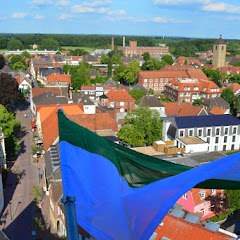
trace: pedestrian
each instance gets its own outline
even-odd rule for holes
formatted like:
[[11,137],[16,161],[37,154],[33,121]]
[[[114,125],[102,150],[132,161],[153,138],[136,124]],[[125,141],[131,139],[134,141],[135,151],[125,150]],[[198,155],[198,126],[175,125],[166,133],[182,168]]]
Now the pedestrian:
[[25,119],[27,116],[25,113],[24,115]]

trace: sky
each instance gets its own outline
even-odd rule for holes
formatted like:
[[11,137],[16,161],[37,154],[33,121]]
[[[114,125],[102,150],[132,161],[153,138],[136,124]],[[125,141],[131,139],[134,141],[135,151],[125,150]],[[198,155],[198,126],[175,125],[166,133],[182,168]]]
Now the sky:
[[89,34],[123,35],[160,36],[170,36],[202,38],[219,38],[220,33],[226,39],[240,39],[240,0],[93,0],[89,1],[71,0],[11,0],[1,2],[0,15],[0,33],[30,33]]

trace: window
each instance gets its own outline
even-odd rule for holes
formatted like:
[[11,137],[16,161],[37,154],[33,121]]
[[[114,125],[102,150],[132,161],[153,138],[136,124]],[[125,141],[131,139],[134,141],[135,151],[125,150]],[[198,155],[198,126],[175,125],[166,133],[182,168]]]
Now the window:
[[218,127],[216,130],[216,135],[219,135],[220,133],[220,129]]
[[193,136],[193,130],[189,130],[189,136]]
[[219,141],[219,137],[216,137],[215,142],[216,143],[220,142]]
[[215,50],[217,50],[217,46],[216,45]]
[[187,199],[188,195],[189,194],[185,193],[184,192],[183,199]]
[[124,102],[120,102],[120,106],[124,106]]
[[228,128],[225,128],[224,130],[224,134],[227,135],[228,133]]
[[146,79],[144,79],[145,84],[147,82],[149,81]]
[[236,136],[232,136],[232,142],[235,142],[236,138]]
[[215,195],[216,193],[216,189],[211,189],[211,195]]
[[237,128],[235,127],[233,127],[233,134],[236,134],[237,132]]
[[202,129],[199,129],[198,132],[198,136],[201,137],[202,135]]
[[154,85],[151,83],[150,82],[149,87],[152,87]]
[[210,138],[208,137],[206,141],[208,143],[210,143]]
[[184,136],[184,130],[180,130],[179,134],[181,138],[182,137]]
[[60,207],[58,205],[57,215],[60,215],[61,213]]
[[154,83],[154,86],[158,86],[158,83]]
[[222,50],[224,50],[224,46],[222,46]]
[[149,82],[153,82],[153,79],[150,79]]
[[224,143],[228,142],[227,141],[227,136],[224,136]]
[[160,82],[163,82],[163,78],[160,78]]
[[200,197],[200,201],[201,200],[205,199],[206,195],[205,197],[205,190],[201,190],[199,193]]
[[207,136],[211,136],[211,129],[207,129]]

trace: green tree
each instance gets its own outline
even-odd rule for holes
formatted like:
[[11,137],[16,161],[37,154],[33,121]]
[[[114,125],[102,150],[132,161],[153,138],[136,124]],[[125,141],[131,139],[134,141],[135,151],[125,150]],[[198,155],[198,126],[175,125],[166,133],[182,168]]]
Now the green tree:
[[134,90],[130,90],[129,93],[136,101],[140,99],[144,96],[146,95],[142,90],[138,89]]
[[235,96],[232,89],[229,88],[225,88],[222,93],[221,96],[225,101],[226,101],[232,106]]
[[172,63],[174,62],[172,57],[168,55],[166,55],[162,57],[162,61],[167,64],[170,65],[174,64]]
[[221,87],[221,85],[222,75],[220,71],[218,70],[207,69],[203,68],[202,70],[206,75],[209,78],[214,82],[220,87]]
[[165,65],[165,63],[164,62],[159,60],[155,58],[151,58],[145,62],[144,63],[142,66],[142,70],[158,70],[162,69]]
[[232,76],[229,76],[229,82],[238,83],[240,83],[240,75],[238,74],[236,74]]
[[5,61],[4,56],[0,54],[0,71],[5,65]]
[[235,210],[240,209],[240,190],[225,190],[225,193],[227,197],[228,204],[228,208],[233,209],[231,210]]
[[192,104],[192,105],[197,106],[201,106],[203,101],[202,99],[195,99]]
[[37,231],[45,231],[46,227],[42,221],[43,220],[39,217],[34,217],[33,222],[33,229],[35,229]]
[[20,128],[21,126],[19,121],[17,121],[14,115],[15,114],[10,112],[2,105],[0,105],[0,125],[6,138],[5,141],[6,147],[6,151],[7,157],[8,157],[16,153],[20,150],[20,146],[19,146],[17,137],[19,134]]
[[26,65],[21,62],[17,62],[13,64],[12,69],[15,70],[26,70],[27,69]]
[[11,38],[8,43],[7,45],[7,49],[10,50],[17,50],[17,49],[21,50],[23,48],[23,44],[20,40],[15,38]]
[[145,142],[144,139],[144,135],[137,129],[134,126],[130,125],[126,125],[121,128],[117,135],[118,135],[118,138],[124,142],[129,144],[133,147],[137,147],[144,146]]
[[144,52],[143,55],[142,55],[145,62],[149,60],[151,59],[149,58],[151,58],[149,53],[148,52]]
[[22,56],[20,55],[13,55],[10,59],[10,67],[13,69],[14,64],[17,63],[22,63],[22,65],[26,66],[25,62]]
[[237,62],[233,65],[236,66],[240,66],[240,62]]
[[128,83],[134,83],[136,80],[138,72],[139,74],[140,69],[139,62],[135,60],[134,60],[128,64],[124,70],[123,75],[124,81]]
[[29,52],[25,51],[20,55],[25,59],[26,58],[31,58],[31,56]]
[[[131,112],[126,115],[125,120],[125,124],[121,129],[121,134],[117,136],[125,142],[130,144],[133,146],[139,146],[139,143],[141,143],[141,146],[148,145],[152,145],[153,141],[160,140],[162,137],[162,121],[160,117],[159,112],[156,110],[152,110],[148,108],[142,107],[140,107]],[[138,141],[134,142],[129,142],[129,139],[136,139],[134,136],[130,137],[127,133],[127,130],[131,131],[131,134],[135,135],[135,131],[136,129],[137,139]],[[142,143],[142,135],[144,140]],[[123,131],[126,134],[122,134]],[[128,127],[131,126],[131,128]]]
[[31,195],[35,198],[34,199],[38,205],[40,202],[40,200],[42,196],[42,192],[39,186],[35,185],[32,187]]
[[150,95],[154,95],[154,91],[151,87],[148,92],[149,92]]
[[122,64],[120,64],[120,65],[114,68],[114,78],[116,81],[123,82],[124,80],[124,73],[126,66],[125,66]]
[[43,39],[41,45],[41,49],[54,50],[58,50],[59,46],[59,45],[58,41],[51,38],[45,38],[47,39]]

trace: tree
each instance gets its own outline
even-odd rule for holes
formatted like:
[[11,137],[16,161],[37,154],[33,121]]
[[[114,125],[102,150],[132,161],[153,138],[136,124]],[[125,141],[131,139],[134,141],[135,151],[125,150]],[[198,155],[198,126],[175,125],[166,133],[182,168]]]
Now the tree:
[[222,93],[221,96],[225,101],[226,101],[232,106],[235,96],[233,90],[229,88],[225,88]]
[[221,85],[222,75],[220,71],[218,70],[207,69],[203,68],[202,70],[206,75],[208,77],[220,87],[221,87]]
[[42,192],[39,186],[35,185],[32,187],[31,195],[34,197],[34,201],[35,200],[38,205],[42,196]]
[[7,138],[5,139],[6,151],[7,157],[11,156],[11,155],[16,153],[20,150],[20,146],[19,146],[17,137],[19,133],[20,129],[21,126],[19,121],[17,121],[13,113],[9,112],[8,111],[3,105],[0,105],[0,125],[2,128],[4,135]]
[[170,65],[172,65],[174,61],[173,60],[171,56],[167,55],[166,55],[162,57],[162,61],[167,64]]
[[25,51],[20,55],[25,59],[26,58],[31,58],[31,56],[29,52]]
[[228,208],[235,210],[240,209],[240,190],[225,190],[225,193],[227,197],[228,204]]
[[125,66],[122,64],[120,64],[120,65],[114,68],[114,78],[116,81],[123,82],[124,80],[124,73],[126,66]]
[[45,38],[47,39],[43,39],[41,45],[41,49],[54,50],[58,50],[59,46],[59,45],[58,41],[51,38]]
[[149,52],[144,52],[143,55],[142,55],[145,62],[149,60],[151,58]]
[[8,43],[7,45],[7,49],[10,50],[17,50],[17,49],[21,50],[23,48],[23,44],[20,40],[15,38],[11,38]]
[[13,69],[14,64],[18,62],[19,64],[19,62],[23,64],[22,65],[26,66],[25,62],[22,56],[20,55],[13,55],[12,57],[11,55],[10,62],[10,67]]
[[0,91],[0,103],[9,109],[10,109],[11,106],[14,105],[23,99],[23,95],[18,91],[18,84],[15,78],[14,79],[11,75],[4,73],[0,73],[0,89],[4,90],[5,91]]
[[[125,142],[128,143],[133,146],[140,146],[141,142],[141,146],[148,145],[152,145],[153,141],[160,140],[162,137],[162,121],[160,117],[159,112],[156,110],[152,110],[148,108],[142,107],[140,107],[131,112],[126,115],[125,120],[125,125],[121,128],[119,132],[118,137]],[[137,135],[137,137],[133,136],[131,136],[135,134]],[[143,141],[142,139],[143,136]]]
[[5,65],[5,61],[4,56],[0,54],[0,71]]
[[17,62],[13,64],[12,69],[15,70],[26,70],[27,69],[26,65],[21,62]]
[[151,58],[145,62],[142,66],[142,70],[158,70],[162,69],[165,65],[165,63],[164,62],[159,60],[155,58]]
[[236,66],[240,66],[240,62],[237,62],[233,65]]
[[140,99],[144,96],[147,95],[141,90],[138,89],[134,90],[130,90],[129,93],[136,101]]
[[192,105],[197,106],[201,106],[203,101],[202,99],[195,99],[192,104]]
[[140,69],[139,62],[135,60],[134,60],[128,64],[124,70],[123,75],[124,81],[130,83],[134,83],[136,80],[138,72],[139,74]]

